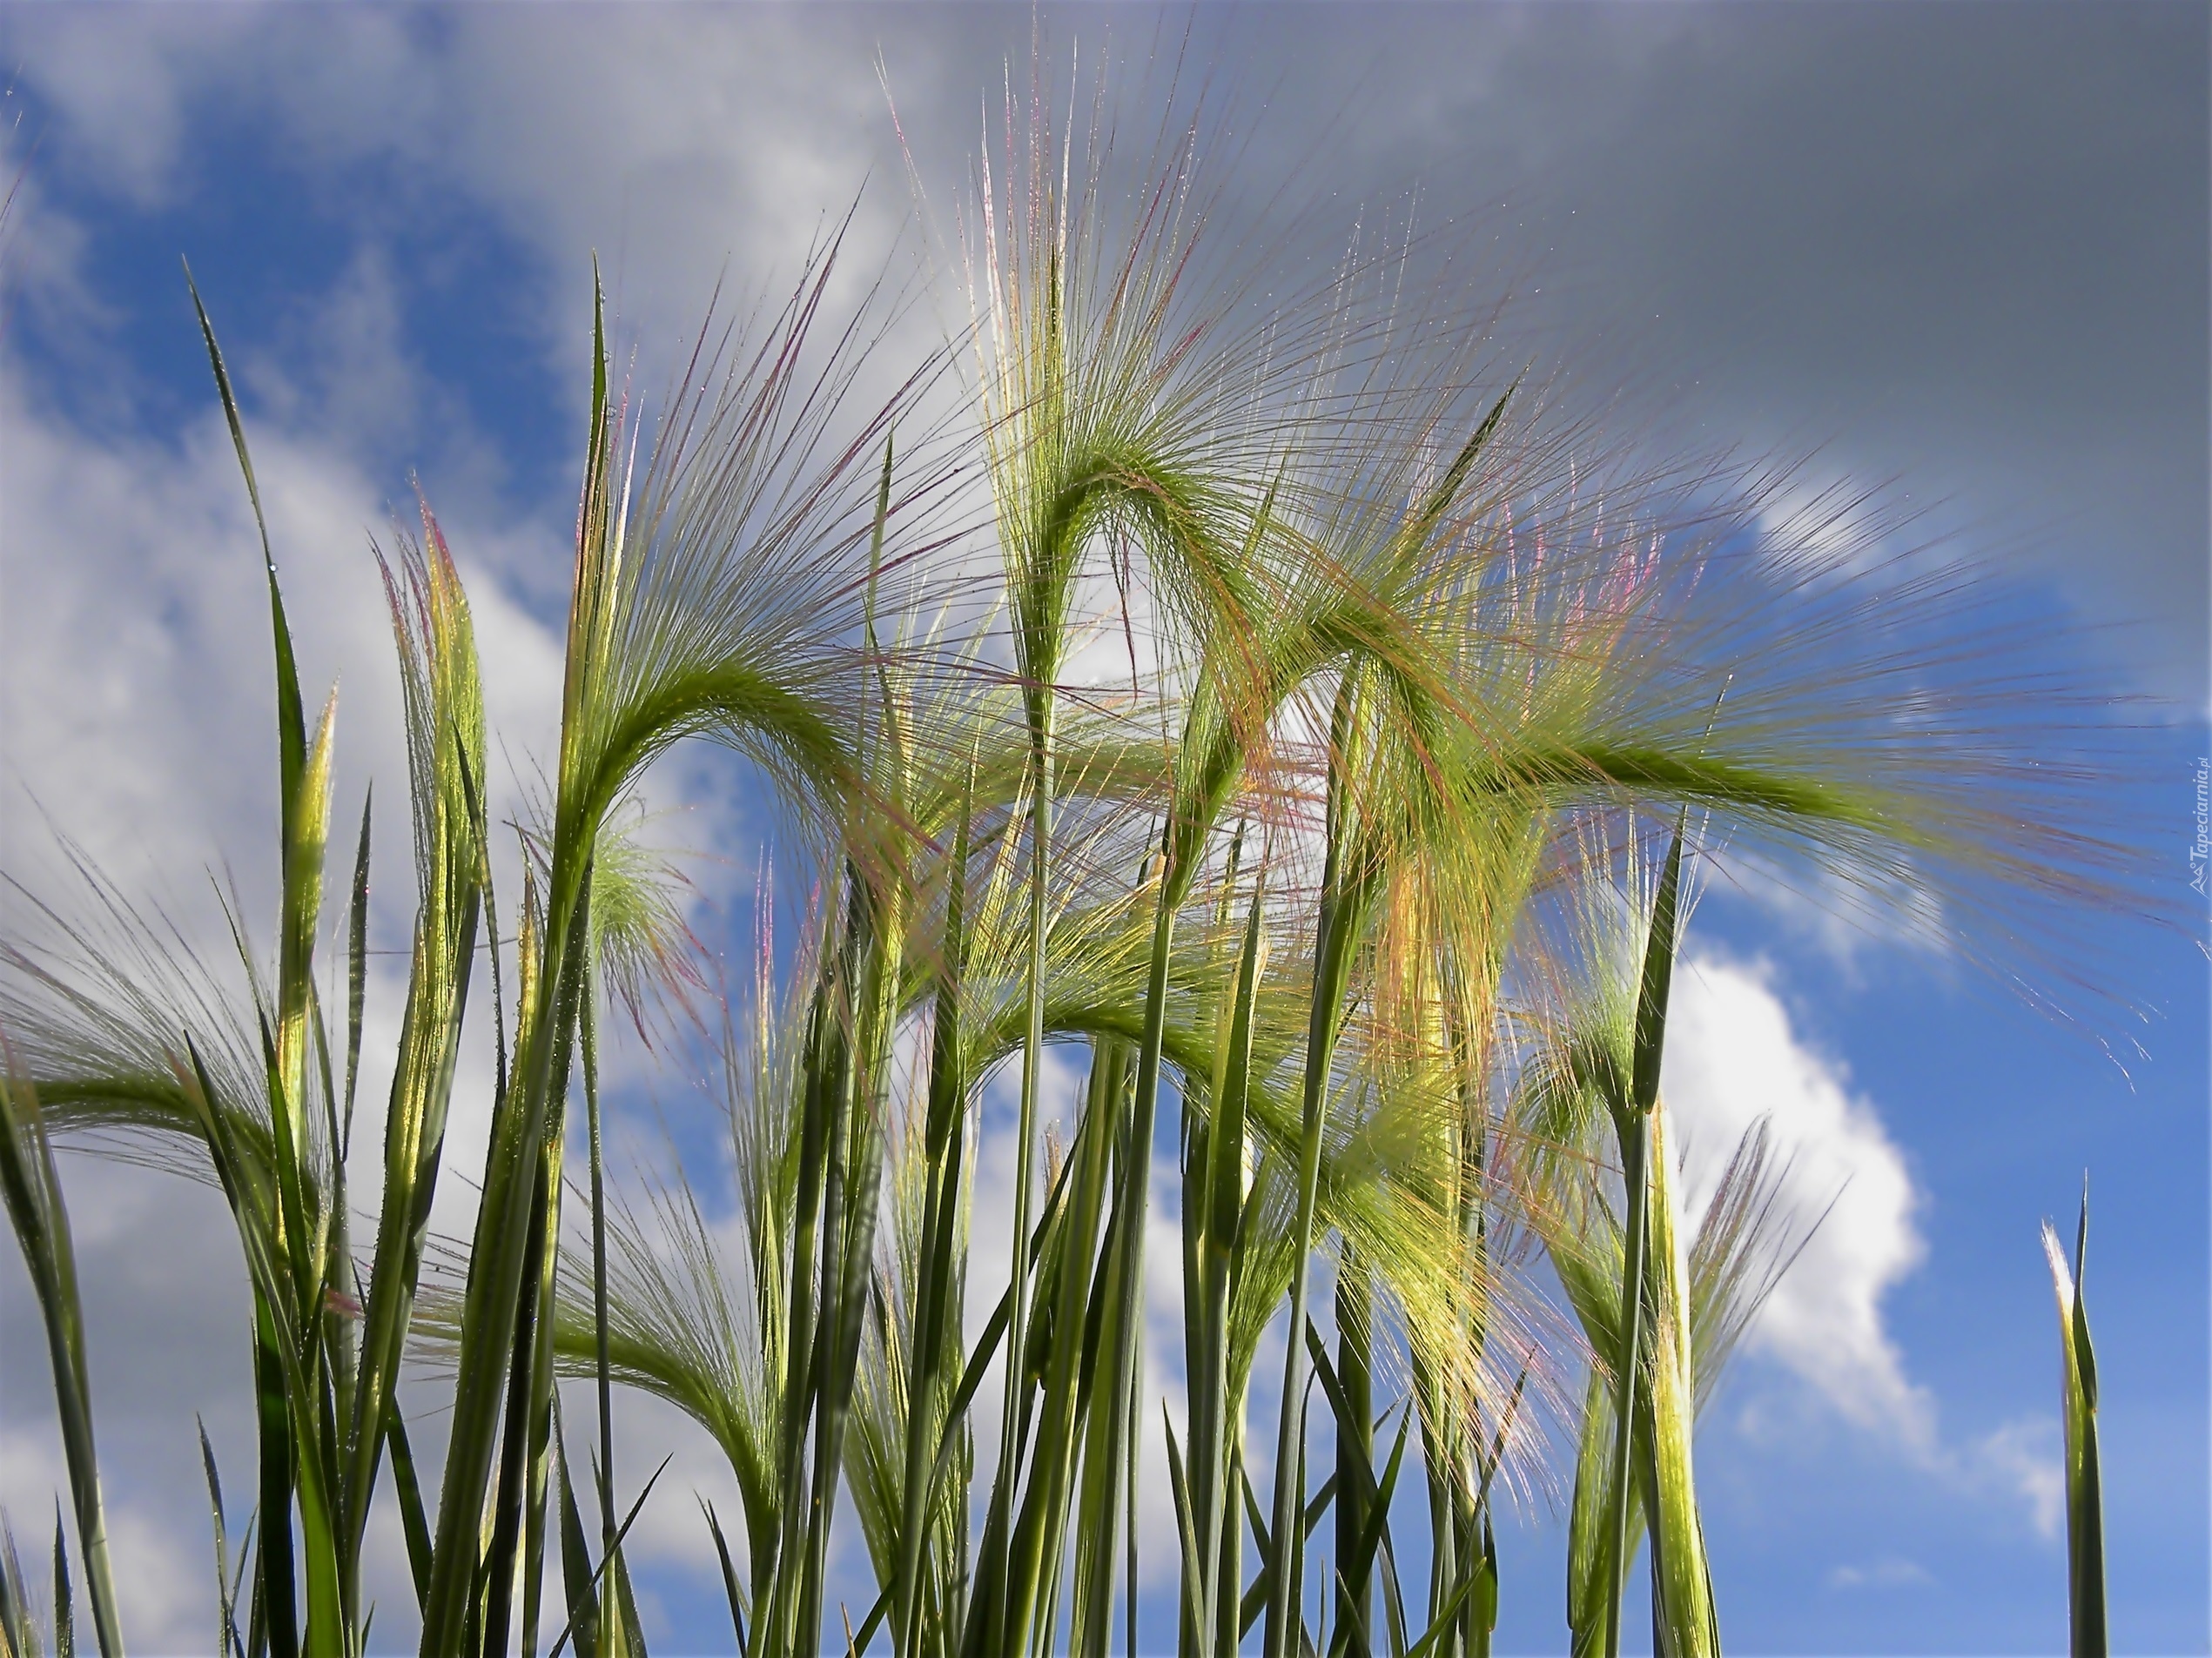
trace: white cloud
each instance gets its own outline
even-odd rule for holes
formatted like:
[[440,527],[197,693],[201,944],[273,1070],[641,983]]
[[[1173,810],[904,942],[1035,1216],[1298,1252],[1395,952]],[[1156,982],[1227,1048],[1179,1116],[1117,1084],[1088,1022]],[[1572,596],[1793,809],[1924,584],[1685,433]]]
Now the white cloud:
[[1825,455],[1767,480],[1758,501],[1755,520],[1761,539],[1776,557],[1809,560],[1839,572],[1868,574],[1911,545],[1897,541],[1898,514],[1887,507],[1883,497],[1866,490],[1866,467],[1847,467],[1832,455]]
[[1832,1588],[1891,1588],[1928,1585],[1933,1581],[1929,1573],[1916,1562],[1898,1557],[1886,1557],[1865,1566],[1840,1565],[1831,1570],[1826,1580]]
[[1694,1153],[1685,1173],[1685,1202],[1700,1212],[1737,1141],[1762,1115],[1768,1118],[1777,1155],[1789,1164],[1788,1187],[1800,1209],[1827,1215],[1762,1312],[1749,1340],[1804,1377],[1848,1419],[1919,1448],[1934,1444],[1933,1400],[1906,1377],[1902,1358],[1883,1326],[1880,1305],[1885,1293],[1920,1263],[1926,1250],[1913,1221],[1916,1198],[1907,1165],[1870,1104],[1848,1093],[1845,1072],[1799,1042],[1765,972],[1693,954],[1676,984],[1670,1009],[1665,1087]]
[[[530,314],[581,405],[593,251],[623,324],[642,329],[656,372],[698,326],[716,281],[728,272],[736,307],[770,272],[790,272],[800,255],[870,186],[848,236],[847,301],[899,236],[911,208],[891,119],[873,67],[880,48],[897,91],[927,104],[940,97],[946,56],[933,30],[874,25],[857,18],[748,7],[731,11],[548,12],[517,30],[513,20],[459,12],[434,30],[376,13],[301,20],[247,10],[217,21],[150,13],[127,30],[54,16],[18,19],[29,47],[26,81],[58,113],[61,164],[103,189],[149,206],[198,188],[197,114],[215,109],[281,133],[293,162],[321,174],[362,164],[396,167],[410,190],[454,190],[542,261],[537,271],[509,273],[512,304]],[[965,115],[956,143],[965,148],[980,134],[976,115]]]
[[1950,1465],[1967,1484],[1998,1496],[2026,1501],[2038,1534],[2047,1540],[2060,1536],[2064,1515],[2064,1478],[2061,1461],[2061,1429],[2054,1419],[2038,1417],[2007,1422],[1959,1450],[1950,1460]]
[[1782,1366],[1844,1420],[1945,1482],[2025,1507],[2040,1533],[2052,1535],[2058,1516],[2059,1475],[2047,1420],[2015,1421],[1965,1447],[1944,1441],[1934,1394],[1908,1375],[1905,1357],[1883,1319],[1884,1297],[1923,1263],[1927,1249],[1914,1221],[1920,1202],[1906,1156],[1888,1134],[1872,1102],[1852,1091],[1847,1070],[1799,1036],[1767,966],[1692,952],[1673,983],[1664,1082],[1667,1101],[1683,1131],[1684,1206],[1700,1214],[1741,1136],[1764,1116],[1784,1175],[1781,1203],[1805,1221],[1824,1218],[1746,1333],[1746,1349]]

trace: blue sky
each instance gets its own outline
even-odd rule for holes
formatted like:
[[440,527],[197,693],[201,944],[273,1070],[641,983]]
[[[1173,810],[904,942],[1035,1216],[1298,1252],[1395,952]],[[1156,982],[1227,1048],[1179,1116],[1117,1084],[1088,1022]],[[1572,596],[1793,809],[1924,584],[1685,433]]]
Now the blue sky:
[[[2090,1292],[2101,1379],[2115,1649],[2162,1655],[2208,1649],[2208,911],[2186,883],[2205,724],[2205,23],[2200,8],[1839,10],[1282,10],[1203,17],[1195,48],[1220,66],[1250,136],[1237,164],[1271,187],[1287,177],[1344,223],[1361,200],[1483,211],[1528,347],[1655,436],[1812,455],[1807,475],[1874,484],[2045,628],[2042,661],[2130,704],[2112,745],[2116,820],[2141,836],[2168,924],[2088,917],[2067,944],[2112,993],[2067,1029],[1943,951],[1840,929],[1812,905],[1715,882],[1692,926],[1687,1019],[1668,1083],[1716,1133],[1751,1101],[1799,1127],[1806,1202],[1845,1193],[1704,1422],[1697,1452],[1725,1629],[1744,1654],[2029,1654],[2061,1648],[2063,1544],[2047,1508],[2057,1444],[2055,1326],[2035,1229],[2093,1182]],[[1029,46],[1026,9],[264,11],[0,9],[23,185],[0,262],[0,866],[35,884],[52,869],[50,816],[129,887],[204,923],[206,866],[229,863],[251,902],[270,816],[265,643],[246,522],[178,264],[188,257],[239,379],[309,679],[342,682],[341,803],[401,765],[385,625],[366,547],[425,489],[464,564],[493,674],[511,802],[548,748],[595,251],[649,380],[696,326],[718,277],[739,290],[792,271],[811,232],[857,197],[853,240],[864,258],[922,242],[874,62],[878,51],[934,215],[965,187],[984,100]],[[192,1415],[201,1410],[242,1487],[251,1445],[238,1400],[243,1299],[220,1207],[187,1182],[71,1158],[127,1612],[140,1650],[194,1650],[211,1614]],[[646,1410],[625,1455],[683,1453],[641,1542],[662,1652],[723,1650],[723,1609],[684,1481],[703,1442]],[[657,782],[716,917],[745,912],[762,816],[750,780],[685,754]],[[22,1279],[0,1267],[0,1497],[20,1523],[42,1514],[60,1468]],[[1563,1519],[1539,1503],[1505,1534],[1502,1652],[1562,1651]],[[681,1082],[633,1075],[631,1143],[701,1144]],[[1141,56],[1156,15],[1104,7],[1049,17],[1060,46]]]

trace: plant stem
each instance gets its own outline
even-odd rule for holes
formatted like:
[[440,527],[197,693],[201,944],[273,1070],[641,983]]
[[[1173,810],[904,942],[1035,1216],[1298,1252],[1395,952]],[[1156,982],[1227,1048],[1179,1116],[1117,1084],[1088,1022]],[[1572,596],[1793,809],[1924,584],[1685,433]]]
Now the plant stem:
[[[614,1505],[614,1457],[607,1279],[602,1132],[599,1098],[596,1042],[596,961],[588,963],[586,992],[580,1004],[580,1029],[589,1146],[595,1374],[600,1444],[598,1491],[602,1523],[602,1559],[612,1556],[616,1523]],[[618,1615],[603,1621],[610,1632],[621,1627]],[[606,1581],[610,1597],[617,1587],[611,1571]]]
[[1612,1546],[1608,1564],[1610,1577],[1604,1658],[1617,1658],[1629,1545],[1629,1501],[1632,1473],[1634,1406],[1638,1370],[1648,1219],[1648,1113],[1632,1109],[1624,1120],[1616,1118],[1625,1189],[1619,1346],[1616,1392],[1616,1431],[1607,1511]]

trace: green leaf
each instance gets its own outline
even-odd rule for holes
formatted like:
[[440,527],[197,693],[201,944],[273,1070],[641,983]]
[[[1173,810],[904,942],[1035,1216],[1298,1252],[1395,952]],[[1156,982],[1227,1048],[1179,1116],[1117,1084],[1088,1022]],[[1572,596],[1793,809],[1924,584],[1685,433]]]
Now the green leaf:
[[1687,816],[1677,819],[1658,887],[1643,964],[1635,1024],[1630,1105],[1637,1112],[1648,1112],[1657,1099],[1671,977],[1677,943],[1677,915],[1681,868]]
[[1200,1580],[1201,1545],[1193,1515],[1180,1447],[1163,1400],[1163,1420],[1172,1490],[1182,1547],[1183,1592],[1189,1606],[1202,1604],[1202,1587]]
[[560,1532],[565,1600],[569,1626],[574,1628],[578,1658],[599,1658],[600,1618],[595,1575],[591,1568],[588,1547],[574,1489],[564,1433],[559,1429],[556,1404],[556,1441],[560,1494]]
[[745,1596],[721,1526],[712,1505],[703,1497],[699,1500],[715,1545],[732,1621],[737,1652],[743,1658],[748,1650],[745,1614]]
[[216,1460],[203,1421],[195,1416],[210,1503],[218,1597],[218,1654],[225,1658],[240,1650],[230,1573],[228,1544],[225,1511]]
[[2104,1658],[2108,1649],[2096,1373],[2084,1297],[2088,1191],[2086,1179],[2071,1272],[2054,1227],[2046,1221],[2041,1238],[2057,1299],[2063,1362],[2062,1393],[2067,1526],[2070,1658]]
[[[624,1517],[616,1533],[615,1554],[601,1561],[600,1566],[587,1581],[588,1585],[595,1586],[599,1579],[607,1570],[611,1560],[619,1559],[620,1546],[642,1508],[660,1475],[673,1459],[672,1455],[664,1459],[647,1481]],[[575,1632],[573,1617],[571,1622],[564,1626],[548,1652],[548,1658],[557,1658]]]
[[292,641],[279,588],[262,503],[230,378],[211,322],[186,262],[185,277],[259,532],[267,581],[276,654],[277,701],[279,741],[279,798],[286,818],[286,841],[306,749],[305,720]]
[[413,1582],[420,1607],[427,1599],[432,1567],[432,1541],[411,1445],[395,1391],[387,1404],[386,1429]]

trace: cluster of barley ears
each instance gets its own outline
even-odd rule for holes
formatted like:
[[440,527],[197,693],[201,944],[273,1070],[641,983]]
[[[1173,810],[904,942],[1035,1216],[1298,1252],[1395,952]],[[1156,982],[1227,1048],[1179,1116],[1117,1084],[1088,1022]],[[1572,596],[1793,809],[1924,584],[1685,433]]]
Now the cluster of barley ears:
[[[1140,1447],[1165,1430],[1184,1658],[1478,1658],[1496,1627],[1500,1507],[1567,1492],[1573,1650],[1617,1653],[1630,1558],[1649,1540],[1654,1630],[1671,1654],[1720,1650],[1691,1453],[1697,1409],[1810,1223],[1777,1203],[1782,1170],[1756,1130],[1693,1222],[1659,1085],[1671,983],[1696,869],[1740,849],[1832,880],[1874,910],[1909,892],[2009,963],[2055,906],[2119,890],[2051,720],[2012,713],[2001,659],[1946,654],[1945,578],[1879,586],[1785,545],[1745,552],[1755,504],[1718,472],[1590,473],[1584,440],[1486,339],[1407,238],[1358,243],[1308,289],[1274,287],[1214,238],[1196,124],[1128,167],[1106,122],[1059,127],[1040,97],[1010,111],[962,232],[972,327],[876,396],[899,296],[880,281],[836,319],[837,246],[819,249],[785,301],[705,339],[649,444],[614,378],[598,315],[557,744],[515,891],[494,891],[483,687],[463,582],[432,515],[383,562],[404,690],[416,910],[389,1098],[361,1100],[369,820],[331,869],[335,700],[310,722],[266,530],[281,807],[276,950],[215,970],[86,869],[82,914],[15,895],[46,927],[5,947],[0,1175],[50,1335],[83,1571],[104,1658],[121,1653],[56,1138],[152,1157],[215,1179],[232,1215],[254,1306],[255,1520],[233,1550],[212,1452],[221,1649],[239,1658],[349,1658],[369,1637],[361,1555],[383,1469],[404,1526],[425,1655],[643,1652],[622,1541],[657,1480],[615,1466],[617,1394],[650,1393],[696,1419],[735,1478],[736,1510],[705,1509],[742,1654],[790,1658],[837,1645],[923,1658],[1136,1651]],[[773,787],[809,918],[795,946],[756,939],[756,970],[718,1020],[736,1225],[717,1228],[682,1178],[622,1195],[605,1169],[599,1054],[610,1008],[706,982],[678,901],[633,834],[641,780],[668,748],[700,738],[727,747]],[[1017,1077],[1008,1287],[987,1310],[968,1299],[982,1093],[1002,1067]],[[1147,1420],[1146,1290],[1154,1185],[1179,1193],[1183,1413]],[[492,1030],[491,1139],[481,1171],[442,1166],[466,1025]],[[418,1465],[397,1389],[411,1353],[450,1379],[443,1467]],[[832,1603],[830,1532],[848,1499],[879,1590],[864,1608]],[[2094,1483],[2094,1380],[2074,1299],[2069,1463]],[[1070,662],[1102,620],[1130,641],[1126,693],[1071,682]],[[455,1173],[481,1182],[470,1237],[433,1238],[434,1199]],[[12,1551],[0,1578],[0,1652],[37,1638]],[[1064,1131],[1046,1120],[1047,1049],[1085,1066]],[[246,434],[204,312],[209,356],[259,522]],[[592,1384],[593,1420],[563,1424],[559,1379]]]

